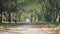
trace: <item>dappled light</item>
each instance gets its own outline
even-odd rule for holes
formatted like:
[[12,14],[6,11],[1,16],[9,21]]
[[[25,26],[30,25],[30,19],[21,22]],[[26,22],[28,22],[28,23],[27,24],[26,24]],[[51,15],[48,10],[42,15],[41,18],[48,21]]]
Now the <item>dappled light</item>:
[[60,0],[0,0],[0,34],[60,34]]

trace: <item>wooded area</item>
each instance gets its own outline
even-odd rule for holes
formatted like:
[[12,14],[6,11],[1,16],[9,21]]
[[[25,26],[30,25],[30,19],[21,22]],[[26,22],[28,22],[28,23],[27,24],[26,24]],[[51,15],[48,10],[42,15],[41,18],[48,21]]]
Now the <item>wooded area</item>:
[[30,19],[32,23],[33,22],[37,22],[35,23],[44,22],[51,22],[55,23],[60,22],[60,0],[0,0],[0,23],[9,22],[9,23],[13,22],[18,23],[19,22],[23,22],[27,19]]

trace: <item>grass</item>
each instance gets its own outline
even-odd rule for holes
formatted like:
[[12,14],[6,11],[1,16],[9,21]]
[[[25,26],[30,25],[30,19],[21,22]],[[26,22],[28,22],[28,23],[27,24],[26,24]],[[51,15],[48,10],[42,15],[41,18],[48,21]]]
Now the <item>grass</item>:
[[50,26],[60,26],[60,23],[56,22],[52,22],[40,21],[41,22],[37,22],[35,23],[47,25]]
[[0,27],[3,26],[4,27],[8,27],[14,25],[16,25],[16,23],[0,23]]
[[12,26],[23,25],[25,23],[0,23],[0,27],[8,27]]
[[1,26],[8,27],[12,25],[9,23],[0,23],[0,28]]
[[38,22],[38,24],[42,24],[50,26],[52,26],[56,27],[60,29],[60,22]]
[[[56,23],[50,22],[37,22],[40,24],[44,24],[50,26],[55,26],[59,28],[60,28],[60,23]],[[6,27],[13,26],[24,24],[22,23],[0,23],[0,27],[2,26]]]

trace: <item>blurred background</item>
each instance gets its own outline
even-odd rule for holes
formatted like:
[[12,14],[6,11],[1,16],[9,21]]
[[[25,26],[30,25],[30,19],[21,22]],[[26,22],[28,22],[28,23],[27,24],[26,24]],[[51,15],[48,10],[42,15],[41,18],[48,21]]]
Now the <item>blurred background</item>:
[[51,24],[55,24],[55,25],[60,23],[60,0],[0,0],[0,23],[25,23],[29,21],[29,22],[34,23],[40,23]]

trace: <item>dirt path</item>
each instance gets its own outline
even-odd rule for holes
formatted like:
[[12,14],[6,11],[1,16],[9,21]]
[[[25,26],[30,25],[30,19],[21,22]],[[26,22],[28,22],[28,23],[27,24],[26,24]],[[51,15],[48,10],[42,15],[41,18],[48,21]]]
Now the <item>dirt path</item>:
[[2,31],[1,34],[59,34],[57,30],[55,32],[55,28],[53,31],[52,28],[48,28],[44,27],[40,28],[39,26],[35,25],[20,25],[22,26],[10,27],[8,28],[9,30]]

